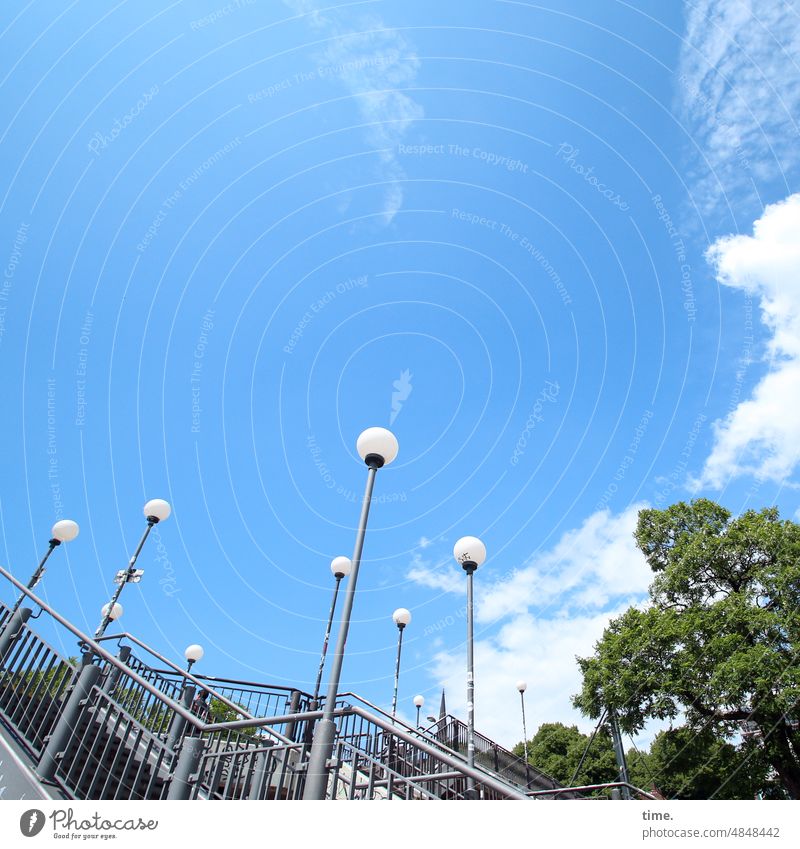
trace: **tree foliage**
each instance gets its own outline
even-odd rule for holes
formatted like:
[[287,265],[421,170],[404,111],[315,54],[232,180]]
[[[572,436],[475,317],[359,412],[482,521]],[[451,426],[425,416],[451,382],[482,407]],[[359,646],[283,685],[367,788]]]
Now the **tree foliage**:
[[[598,732],[577,775],[573,778],[589,739],[589,735],[582,734],[576,726],[567,726],[558,722],[542,724],[528,744],[528,759],[530,764],[550,775],[560,783],[566,785],[579,786],[616,781],[618,774],[610,735],[604,730]],[[524,758],[524,743],[519,743],[514,749],[514,754]]]
[[800,798],[800,733],[797,722],[800,693],[800,525],[780,520],[777,509],[747,512],[737,518],[714,502],[702,499],[687,503],[679,503],[664,510],[641,510],[634,538],[656,576],[650,588],[650,605],[644,610],[631,608],[609,624],[592,657],[578,659],[583,675],[583,689],[573,701],[587,715],[597,717],[606,705],[615,708],[624,731],[639,731],[649,718],[672,719],[683,713],[689,730],[710,730],[720,739],[733,736],[747,720],[766,758],[791,798]]
[[628,765],[631,782],[636,786],[653,791],[669,799],[751,799],[770,788],[769,769],[762,749],[752,742],[738,747],[714,734],[711,729],[697,730],[685,726],[661,732],[655,737],[648,753],[628,753]]

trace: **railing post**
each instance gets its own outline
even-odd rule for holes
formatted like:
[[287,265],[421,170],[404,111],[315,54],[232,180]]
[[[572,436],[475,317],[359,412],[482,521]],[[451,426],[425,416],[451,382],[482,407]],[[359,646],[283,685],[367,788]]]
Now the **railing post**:
[[[184,733],[187,722],[186,718],[176,713],[173,716],[169,726],[166,744],[167,751],[171,752],[177,747]],[[181,697],[181,704],[188,709],[190,708],[195,695],[196,687],[187,684],[184,688]]]
[[[103,688],[109,695],[113,695],[115,689],[122,673],[120,669],[112,665],[109,669]],[[131,648],[128,646],[120,646],[118,658],[121,662],[127,664],[131,654]]]
[[[300,691],[296,690],[292,690],[291,693],[287,713],[295,713],[299,712],[299,708],[301,695]],[[296,722],[287,723],[285,735],[294,742],[296,740],[295,736]]]
[[185,737],[178,758],[168,791],[167,800],[186,800],[190,798],[193,784],[191,779],[198,772],[205,747],[205,743],[202,737]]
[[[254,772],[248,790],[248,799],[252,800],[256,799],[260,800],[265,798],[265,783],[269,773],[268,768],[268,764],[271,753],[267,751],[258,753],[254,767]],[[268,747],[274,744],[270,741],[263,744]]]
[[6,657],[10,652],[19,636],[22,634],[24,625],[32,614],[32,609],[25,607],[19,607],[7,622],[0,633],[0,665],[4,662]]
[[78,726],[85,701],[100,677],[100,670],[98,666],[92,664],[83,666],[43,753],[38,767],[37,773],[41,780],[53,782],[58,766],[58,762],[64,751],[71,736]]

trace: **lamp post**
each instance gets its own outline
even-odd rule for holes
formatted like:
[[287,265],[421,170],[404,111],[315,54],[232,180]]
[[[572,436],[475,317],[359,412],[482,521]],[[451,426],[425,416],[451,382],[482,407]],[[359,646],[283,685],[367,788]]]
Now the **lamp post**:
[[314,689],[311,710],[317,710],[319,694],[332,626],[341,580],[351,574],[352,564],[349,558],[342,556],[338,556],[331,561],[330,567],[336,581],[324,638],[318,671]]
[[[475,753],[474,728],[474,666],[473,643],[473,576],[478,567],[486,560],[486,547],[477,537],[467,536],[459,539],[456,543],[453,550],[455,559],[463,568],[467,576],[467,711],[468,727],[467,750],[467,762],[470,767],[474,767]],[[475,798],[475,786],[474,779],[468,777],[466,798]]]
[[525,705],[524,694],[527,688],[527,683],[523,680],[519,680],[516,685],[516,687],[520,694],[521,703],[523,734],[524,752],[526,767],[527,771],[528,759],[527,735],[526,726]]
[[198,644],[192,644],[187,646],[184,652],[185,659],[187,660],[187,667],[186,671],[190,672],[192,667],[197,661],[201,660],[204,655],[204,650],[202,646]]
[[396,715],[399,681],[401,655],[403,635],[405,627],[410,623],[412,617],[410,611],[404,608],[399,608],[394,611],[392,618],[398,629],[398,640],[394,682],[394,689],[392,705],[392,718],[394,719]]
[[384,428],[372,427],[361,433],[357,441],[357,451],[368,467],[367,480],[352,562],[352,570],[348,581],[337,642],[332,663],[328,691],[321,720],[316,724],[308,765],[304,799],[321,800],[325,798],[328,784],[328,763],[333,750],[335,731],[333,716],[339,684],[364,540],[376,473],[378,469],[392,462],[398,454],[398,443],[396,437]]
[[[27,584],[27,589],[31,590],[39,583],[45,571],[45,566],[52,552],[63,542],[69,542],[75,539],[80,531],[77,523],[68,519],[63,519],[55,523],[51,529],[51,538],[49,542],[49,547]],[[10,613],[12,618],[27,597],[23,593],[16,602]]]
[[416,717],[416,727],[419,728],[420,726],[420,711],[423,706],[425,701],[424,696],[420,695],[416,695],[413,700],[417,712]]
[[[171,513],[171,508],[168,502],[161,499],[154,499],[149,501],[144,505],[143,512],[147,522],[147,526],[136,550],[131,558],[127,569],[119,571],[114,578],[118,586],[108,606],[110,612],[119,598],[123,588],[128,582],[138,583],[141,579],[144,570],[135,570],[135,564],[145,542],[153,526],[159,522],[167,519]],[[103,635],[112,617],[106,614],[103,618],[94,635],[95,640]]]

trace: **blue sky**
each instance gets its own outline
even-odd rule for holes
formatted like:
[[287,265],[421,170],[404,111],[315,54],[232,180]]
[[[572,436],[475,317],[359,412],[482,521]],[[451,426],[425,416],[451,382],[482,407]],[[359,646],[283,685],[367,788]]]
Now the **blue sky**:
[[649,575],[631,540],[637,509],[704,494],[735,510],[777,504],[786,517],[798,511],[800,336],[798,154],[798,10],[795,3],[692,2],[403,3],[125,2],[109,6],[6,2],[1,13],[0,344],[4,389],[1,559],[21,579],[31,572],[58,517],[78,520],[82,534],[54,556],[41,591],[61,612],[91,630],[143,528],[141,505],[151,497],[167,498],[175,510],[143,551],[144,580],[124,590],[124,626],[175,658],[193,641],[207,648],[197,672],[312,687],[332,586],[328,561],[351,553],[365,474],[354,448],[365,426],[391,426],[401,443],[398,461],[379,473],[344,671],[344,686],[385,707],[391,702],[396,607],[410,608],[399,703],[408,717],[417,692],[436,705],[443,685],[456,712],[464,702],[464,583],[449,555],[459,535],[481,535],[490,555],[477,575],[476,726],[509,745],[520,739],[516,680],[528,679],[529,729],[544,721],[579,721],[568,700],[580,685],[574,655],[588,655],[609,617],[644,598]]

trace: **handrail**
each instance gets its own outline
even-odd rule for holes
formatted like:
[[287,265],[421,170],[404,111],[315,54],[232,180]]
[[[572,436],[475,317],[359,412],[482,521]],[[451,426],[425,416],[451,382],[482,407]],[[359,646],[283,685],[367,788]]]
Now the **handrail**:
[[225,697],[209,688],[188,671],[182,669],[167,658],[156,651],[142,641],[127,632],[122,632],[121,634],[101,637],[96,641],[127,639],[149,652],[160,661],[171,667],[174,671],[203,689],[208,691],[210,695],[230,708],[248,718],[255,718],[253,714]]
[[651,800],[660,801],[658,797],[650,793],[627,782],[610,782],[604,783],[554,789],[542,791],[531,791],[526,794],[529,797],[561,794],[567,792],[579,792],[603,789],[625,787]]
[[[492,774],[470,766],[457,757],[429,744],[418,737],[405,731],[357,706],[335,708],[333,715],[337,717],[355,715],[371,722],[383,730],[416,747],[425,753],[457,770],[464,776],[470,777],[506,796],[517,799],[528,799],[526,793],[496,778]],[[211,724],[204,727],[203,731],[222,730],[237,730],[241,728],[275,724],[292,720],[299,721],[321,718],[324,713],[320,710],[273,717],[261,718],[251,722],[244,720],[237,720]]]
[[[225,730],[238,730],[244,728],[268,726],[321,718],[322,710],[287,714],[275,717],[253,718],[213,723],[204,722],[181,704],[165,694],[105,649],[99,642],[85,634],[20,582],[0,565],[0,574],[6,578],[35,604],[76,637],[97,655],[105,660],[185,720],[201,734]],[[466,764],[457,757],[428,743],[417,734],[407,732],[394,723],[372,714],[355,705],[347,708],[334,709],[334,716],[356,715],[417,748],[426,754],[484,785],[509,798],[527,800],[526,794],[490,774]],[[295,743],[271,728],[269,732],[289,745]]]
[[[0,565],[0,574],[8,579],[38,606],[85,644],[96,654],[118,669],[185,720],[201,733],[216,727],[205,723],[183,705],[169,697],[113,655],[106,651],[97,641],[85,634],[15,578],[4,568]],[[276,731],[270,731],[284,743],[293,742]],[[245,726],[252,724],[252,720],[243,720]],[[296,718],[298,715],[289,715]]]

